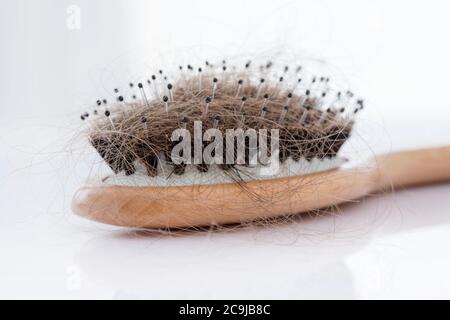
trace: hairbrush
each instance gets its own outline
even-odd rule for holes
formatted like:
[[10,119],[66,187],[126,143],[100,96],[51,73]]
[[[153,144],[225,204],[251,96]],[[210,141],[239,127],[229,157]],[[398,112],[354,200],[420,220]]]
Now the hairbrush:
[[450,147],[402,152],[375,157],[366,164],[352,167],[342,167],[346,160],[339,156],[339,151],[350,136],[357,116],[364,108],[364,100],[326,75],[318,75],[303,65],[281,64],[271,61],[257,62],[249,60],[239,64],[231,64],[224,60],[214,64],[207,61],[197,65],[181,65],[169,71],[159,70],[147,78],[128,84],[125,89],[114,89],[113,103],[103,98],[81,116],[89,142],[112,172],[99,181],[86,184],[75,193],[72,206],[76,214],[96,221],[119,226],[154,228],[185,228],[221,224],[232,224],[291,215],[332,206],[390,188],[404,187],[450,180]]

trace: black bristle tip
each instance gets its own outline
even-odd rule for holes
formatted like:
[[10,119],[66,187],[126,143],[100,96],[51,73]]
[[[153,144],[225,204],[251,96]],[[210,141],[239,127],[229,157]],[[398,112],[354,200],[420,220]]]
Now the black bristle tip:
[[146,123],[147,122],[147,118],[143,117],[142,116],[141,121],[142,123]]
[[181,122],[183,123],[187,123],[189,121],[188,117],[184,116],[181,118]]
[[308,96],[310,95],[310,90],[308,90],[310,89],[306,90],[305,94]]
[[205,98],[205,102],[208,103],[212,102],[211,101],[211,96],[210,98],[209,96]]
[[97,100],[96,103],[99,107],[100,106],[102,102],[100,101],[102,100]]
[[242,101],[246,101],[247,99],[244,95],[241,99]]
[[164,96],[163,99],[164,102],[168,102],[168,100],[169,100],[167,96]]
[[142,83],[138,83],[138,87],[141,88],[143,88],[143,84]]
[[120,102],[123,102],[124,100],[123,96],[120,96],[116,99]]
[[268,99],[269,97],[270,96],[266,93],[264,96],[264,99]]
[[265,81],[264,77],[263,79],[262,77],[260,80],[260,83],[264,83]]
[[213,82],[216,83],[218,82],[218,79],[217,78],[213,78]]
[[241,78],[239,81],[238,79],[238,83],[240,86],[243,82],[243,80]]
[[201,73],[202,72],[202,68],[198,68],[198,72]]
[[108,110],[105,111],[105,116],[108,117],[110,116],[110,111]]
[[156,80],[156,75],[153,75],[151,76],[152,80]]
[[288,93],[287,97],[290,98],[292,98],[293,94],[292,93]]
[[173,86],[173,85],[169,83],[167,86],[168,90],[172,90]]
[[289,107],[287,105],[282,108],[286,111],[288,111]]
[[80,119],[84,121],[85,119],[86,118],[82,115],[81,114]]
[[135,85],[131,82],[130,81],[129,85],[132,89],[134,86]]

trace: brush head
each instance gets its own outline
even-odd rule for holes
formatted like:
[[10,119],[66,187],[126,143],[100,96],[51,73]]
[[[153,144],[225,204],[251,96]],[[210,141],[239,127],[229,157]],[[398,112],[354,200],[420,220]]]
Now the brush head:
[[[274,62],[270,61],[258,67],[252,68],[253,64],[250,60],[240,67],[226,65],[226,60],[214,67],[207,61],[205,69],[195,68],[191,65],[176,67],[176,74],[168,82],[161,69],[144,87],[140,81],[137,89],[130,82],[131,98],[140,93],[141,99],[126,100],[127,94],[119,95],[115,104],[105,105],[105,111],[94,117],[89,117],[88,130],[89,142],[115,174],[132,175],[144,168],[147,176],[156,176],[163,171],[165,176],[179,176],[192,171],[204,172],[219,170],[225,171],[232,181],[251,180],[249,170],[254,167],[268,165],[260,160],[259,154],[267,149],[270,157],[275,152],[271,147],[271,138],[277,135],[278,147],[276,151],[277,159],[282,165],[334,159],[351,133],[354,122],[354,114],[364,107],[363,99],[356,100],[351,90],[343,94],[335,88],[327,77],[310,76],[310,81],[304,81],[308,76],[301,67],[282,66],[277,70]],[[199,135],[197,123],[201,124],[200,133],[201,137],[212,128],[224,134],[208,141],[201,140],[200,148],[202,155],[210,142],[221,142],[222,154],[217,154],[219,149],[212,148],[213,163],[195,158],[194,152],[199,146],[193,141],[188,143],[192,153],[187,155],[187,149],[181,149],[182,162],[173,160],[174,147],[186,137],[173,139],[173,133],[181,129],[192,138]],[[240,142],[235,140],[229,145],[226,135],[227,130],[266,132],[266,141],[258,140],[255,148],[247,136]],[[239,158],[238,150],[244,151],[243,157]],[[84,114],[81,118],[86,121],[88,117]]]

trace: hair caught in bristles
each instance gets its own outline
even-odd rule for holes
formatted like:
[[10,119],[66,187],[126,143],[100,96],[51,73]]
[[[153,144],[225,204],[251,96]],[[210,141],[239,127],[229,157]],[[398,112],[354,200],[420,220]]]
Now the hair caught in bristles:
[[[98,100],[94,115],[87,124],[89,141],[103,159],[115,173],[124,172],[128,175],[134,174],[136,161],[142,162],[149,176],[158,174],[158,162],[163,160],[169,163],[172,149],[176,143],[171,140],[172,131],[183,127],[190,131],[193,137],[194,121],[202,121],[203,131],[213,128],[221,130],[241,128],[244,130],[279,129],[279,154],[281,163],[290,157],[294,160],[335,157],[351,133],[355,114],[364,107],[363,99],[355,99],[351,90],[343,93],[332,88],[328,77],[313,77],[309,79],[302,78],[303,68],[299,66],[292,68],[284,65],[278,74],[272,61],[253,69],[251,60],[240,68],[226,66],[226,60],[216,66],[207,61],[204,68],[195,68],[190,65],[177,67],[178,77],[169,83],[168,77],[162,70],[134,86],[130,84],[130,90],[137,90],[128,102],[122,95],[117,98],[118,103],[108,104],[106,100]],[[188,164],[173,164],[173,174],[182,175]],[[196,164],[197,170],[208,172],[208,164]],[[235,169],[235,165],[221,165],[222,170]],[[88,121],[89,112],[80,116],[83,121]],[[249,165],[249,159],[246,157],[244,166]],[[119,90],[115,88],[114,93],[119,94]]]

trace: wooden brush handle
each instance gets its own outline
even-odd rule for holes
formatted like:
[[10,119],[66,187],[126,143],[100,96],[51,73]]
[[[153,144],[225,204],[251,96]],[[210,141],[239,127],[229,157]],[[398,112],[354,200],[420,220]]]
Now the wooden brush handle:
[[224,184],[160,187],[142,187],[114,186],[103,184],[88,185],[78,190],[74,197],[72,208],[74,212],[84,217],[104,223],[132,227],[159,228],[179,228],[210,225],[214,223],[223,224],[270,218],[319,209],[358,199],[367,195],[394,187],[399,188],[417,185],[450,181],[450,147],[401,152],[376,157],[369,165],[348,169],[339,169],[302,176],[295,176],[269,180],[254,180],[241,185],[233,183]]
[[393,187],[398,188],[450,181],[450,147],[441,147],[439,148],[423,149],[419,150],[399,152],[380,156],[375,158],[376,166],[379,170],[379,188]]

